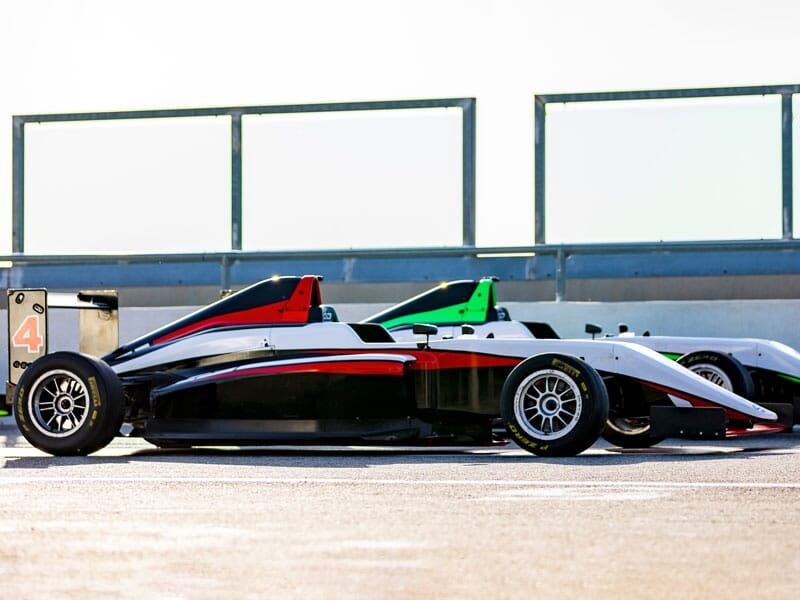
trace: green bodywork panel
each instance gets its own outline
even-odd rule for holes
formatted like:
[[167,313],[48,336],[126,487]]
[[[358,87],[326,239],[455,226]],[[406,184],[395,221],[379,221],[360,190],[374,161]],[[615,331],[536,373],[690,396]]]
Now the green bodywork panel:
[[779,376],[780,377],[794,383],[799,384],[800,384],[800,378],[789,375],[783,374],[778,374]]
[[[468,285],[468,282],[457,282],[453,284],[442,284],[438,287],[412,299],[388,311],[379,314],[369,320],[383,325],[387,329],[418,323],[424,323],[440,325],[449,324],[479,324],[487,321],[489,310],[495,306],[496,297],[493,279],[486,278],[479,280],[476,285],[473,281],[474,289],[466,300],[442,306],[435,306],[437,298],[447,299],[448,288],[457,285]],[[419,307],[433,305],[429,310],[414,310],[415,305]]]

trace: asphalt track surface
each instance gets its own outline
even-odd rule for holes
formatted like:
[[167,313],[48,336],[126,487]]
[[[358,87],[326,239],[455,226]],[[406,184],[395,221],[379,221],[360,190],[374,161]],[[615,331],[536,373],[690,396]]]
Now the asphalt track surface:
[[800,432],[713,442],[667,441],[649,451],[623,452],[600,442],[577,458],[539,459],[515,447],[440,449],[291,448],[158,450],[141,441],[121,439],[89,458],[52,458],[28,446],[6,419],[0,425],[0,598],[129,598],[133,599],[290,598],[727,598],[798,599],[800,563]]

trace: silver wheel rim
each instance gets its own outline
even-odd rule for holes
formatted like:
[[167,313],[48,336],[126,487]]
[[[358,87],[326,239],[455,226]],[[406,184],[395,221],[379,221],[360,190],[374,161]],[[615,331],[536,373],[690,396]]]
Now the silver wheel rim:
[[717,385],[727,390],[732,391],[733,387],[730,377],[721,369],[709,363],[701,363],[690,366],[690,370]]
[[68,437],[78,431],[88,418],[90,411],[90,403],[88,391],[82,380],[70,371],[62,370],[53,370],[42,375],[32,386],[28,401],[29,412],[32,417],[34,426],[41,432],[51,437]]
[[560,371],[548,369],[535,372],[524,379],[517,388],[514,399],[514,411],[517,422],[525,432],[538,439],[549,440],[558,439],[565,436],[576,427],[582,410],[582,399],[580,390],[574,380]]

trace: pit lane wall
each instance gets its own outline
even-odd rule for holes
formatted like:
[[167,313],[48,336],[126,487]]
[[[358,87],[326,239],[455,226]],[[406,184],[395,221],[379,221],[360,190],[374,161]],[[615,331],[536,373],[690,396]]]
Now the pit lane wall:
[[[797,316],[800,312],[800,300],[760,300],[648,301],[634,302],[502,302],[514,320],[548,322],[562,337],[587,338],[584,328],[587,321],[601,326],[606,333],[616,333],[618,324],[624,323],[637,334],[648,331],[653,335],[732,337],[754,337],[776,340],[800,350],[800,328],[797,324]],[[196,306],[155,307],[150,306],[119,307],[119,329],[121,344],[196,310]],[[51,309],[49,316],[49,351],[78,349],[78,311],[67,309]],[[388,307],[393,303],[337,303],[333,303],[341,321],[356,322]],[[0,378],[3,394],[8,374],[8,311],[2,308],[0,316]]]

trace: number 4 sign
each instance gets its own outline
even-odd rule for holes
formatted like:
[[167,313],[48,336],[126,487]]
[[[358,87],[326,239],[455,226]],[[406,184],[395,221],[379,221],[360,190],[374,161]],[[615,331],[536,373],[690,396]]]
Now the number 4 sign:
[[47,292],[43,289],[8,289],[8,296],[8,381],[9,385],[15,385],[28,365],[47,352],[48,319],[47,308]]
[[11,339],[13,346],[19,348],[26,348],[28,352],[35,354],[39,352],[44,344],[44,339],[41,333],[39,315],[28,315],[22,322],[14,334]]

